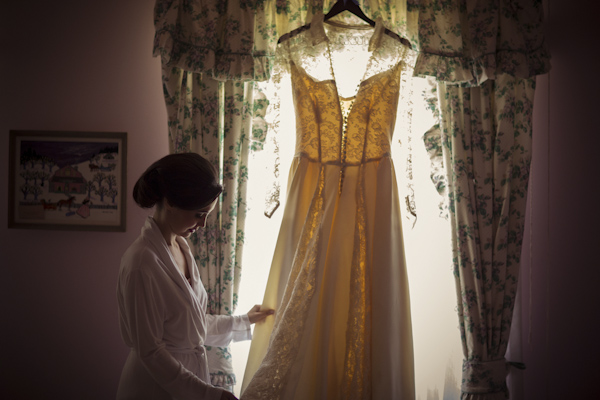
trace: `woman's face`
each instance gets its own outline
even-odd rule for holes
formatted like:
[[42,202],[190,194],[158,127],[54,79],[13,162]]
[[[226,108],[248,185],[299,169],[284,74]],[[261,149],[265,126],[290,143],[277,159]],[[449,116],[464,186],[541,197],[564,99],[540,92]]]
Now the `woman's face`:
[[184,210],[172,206],[168,206],[168,223],[170,226],[172,232],[176,235],[187,238],[199,228],[205,227],[207,217],[212,210],[214,209],[217,202],[216,198],[212,203],[205,207],[197,210]]

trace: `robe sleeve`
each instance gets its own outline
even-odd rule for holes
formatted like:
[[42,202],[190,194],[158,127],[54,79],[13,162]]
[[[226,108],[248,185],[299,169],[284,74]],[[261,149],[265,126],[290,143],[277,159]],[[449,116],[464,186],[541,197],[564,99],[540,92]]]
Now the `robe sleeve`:
[[167,351],[165,343],[162,339],[163,335],[164,301],[160,285],[153,276],[142,269],[134,268],[124,280],[121,289],[123,308],[125,312],[121,317],[124,321],[134,351],[138,353],[142,363],[154,380],[174,398],[182,400],[213,399],[218,400],[223,390],[212,386],[198,378],[194,373],[187,369]]
[[234,342],[246,340],[250,340],[252,337],[249,319],[247,315],[234,316],[220,315],[213,315],[207,314],[207,336],[204,344],[208,346],[225,347],[229,345],[232,341]]

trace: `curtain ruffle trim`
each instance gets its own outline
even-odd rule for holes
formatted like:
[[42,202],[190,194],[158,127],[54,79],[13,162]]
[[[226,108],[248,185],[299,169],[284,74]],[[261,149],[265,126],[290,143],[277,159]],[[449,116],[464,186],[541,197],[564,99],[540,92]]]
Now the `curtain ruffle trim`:
[[509,395],[506,379],[511,367],[522,369],[526,369],[523,363],[509,362],[504,358],[490,361],[463,360],[462,374],[461,399],[473,398],[471,395],[491,394],[495,393],[503,396],[508,399]]
[[230,351],[228,347],[222,347],[206,346],[206,351],[211,383],[214,386],[227,388],[236,384],[236,378],[232,364]]
[[[543,43],[539,48],[531,52],[512,50],[498,50],[493,54],[489,54],[474,58],[438,54],[419,51],[413,74],[417,76],[434,76],[436,80],[468,86],[477,86],[489,79],[493,79],[501,73],[522,78],[527,78],[546,73],[550,70],[550,54]],[[213,79],[223,81],[229,80],[244,81],[266,81],[270,79],[274,58],[273,54],[230,53],[215,48],[199,47],[177,38],[173,32],[164,29],[156,32],[154,40],[153,55],[161,57],[163,65],[172,66],[188,71],[207,74]]]
[[211,78],[221,81],[233,80],[240,81],[265,81],[270,79],[274,55],[264,54],[236,53],[229,53],[215,48],[199,47],[177,38],[173,32],[163,29],[155,33],[153,49],[153,56],[160,56],[163,65],[177,67],[186,71],[208,74]]
[[528,78],[547,73],[550,69],[550,54],[543,42],[536,50],[529,52],[499,49],[493,54],[489,54],[474,58],[458,56],[450,56],[425,52],[419,52],[415,66],[415,76],[434,76],[436,80],[468,86],[477,86],[489,79],[494,79],[498,75],[503,74],[523,78]]
[[210,372],[211,384],[214,386],[220,387],[224,387],[235,386],[236,380],[235,374],[222,372],[223,371]]

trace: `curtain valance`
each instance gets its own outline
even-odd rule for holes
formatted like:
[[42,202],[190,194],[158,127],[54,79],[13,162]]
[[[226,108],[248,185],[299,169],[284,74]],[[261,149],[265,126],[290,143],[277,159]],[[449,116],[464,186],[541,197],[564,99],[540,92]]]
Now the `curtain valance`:
[[[311,18],[313,13],[308,1],[300,0],[157,0],[155,7],[155,23],[154,56],[161,56],[163,65],[174,66],[186,71],[208,74],[211,78],[222,81],[230,80],[253,81],[269,80],[276,45],[279,36],[304,24],[306,20]],[[310,7],[311,11],[307,17]]]
[[462,1],[408,0],[417,4],[414,12],[418,13],[418,27],[406,33],[419,52],[415,74],[433,76],[439,81],[450,83],[466,83],[470,85],[478,85],[487,80],[503,74],[521,78],[527,78],[548,72],[550,68],[550,56],[544,41],[542,0],[488,0],[480,1],[470,0]]
[[[502,74],[525,78],[548,72],[550,57],[544,42],[542,1],[538,0],[503,0],[465,1],[403,0],[399,1],[359,0],[360,7],[373,19],[381,17],[388,28],[409,40],[413,48],[419,52],[414,74],[432,76],[440,81],[470,85],[476,85]],[[155,7],[155,25],[154,56],[161,56],[163,63],[188,71],[204,73],[216,80],[262,81],[269,79],[276,44],[280,36],[308,22],[317,9],[328,10],[336,0],[157,0]]]

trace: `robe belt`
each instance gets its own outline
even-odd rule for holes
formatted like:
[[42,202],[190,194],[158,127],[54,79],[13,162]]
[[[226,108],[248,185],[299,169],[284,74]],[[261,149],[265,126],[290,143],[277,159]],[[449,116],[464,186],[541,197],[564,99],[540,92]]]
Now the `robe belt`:
[[206,359],[206,350],[204,346],[200,346],[193,348],[186,349],[176,348],[171,347],[167,346],[166,349],[168,352],[176,354],[196,354],[200,356],[202,358]]

